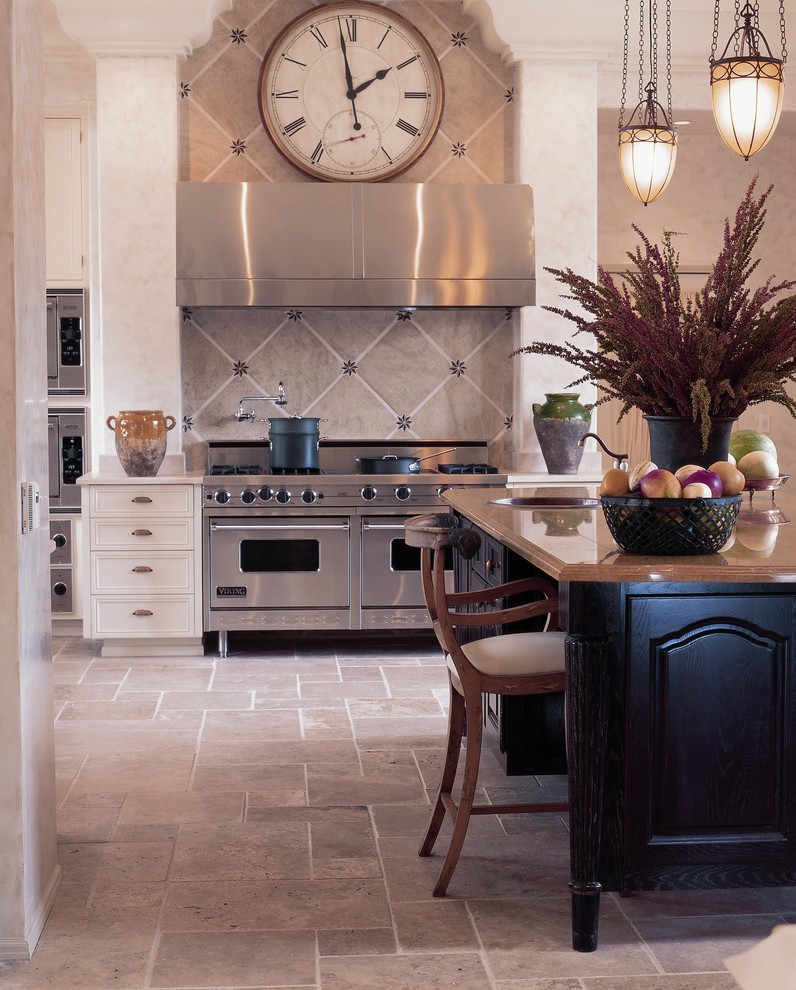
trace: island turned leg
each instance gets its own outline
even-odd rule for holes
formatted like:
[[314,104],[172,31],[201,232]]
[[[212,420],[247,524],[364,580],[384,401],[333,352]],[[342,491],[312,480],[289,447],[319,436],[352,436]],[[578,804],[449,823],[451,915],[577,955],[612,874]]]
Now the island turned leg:
[[582,952],[595,951],[597,947],[600,897],[601,885],[598,880],[603,774],[606,740],[609,661],[611,641],[609,637],[596,637],[568,635],[566,641],[566,698],[568,769],[570,813],[570,840],[572,927],[572,945],[574,950]]

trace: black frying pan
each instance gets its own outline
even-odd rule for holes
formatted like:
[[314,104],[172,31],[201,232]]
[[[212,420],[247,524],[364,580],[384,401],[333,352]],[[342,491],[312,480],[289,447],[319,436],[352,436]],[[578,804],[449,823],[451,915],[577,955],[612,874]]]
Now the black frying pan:
[[418,473],[421,469],[421,462],[451,451],[457,448],[448,448],[433,454],[421,456],[401,456],[389,454],[381,456],[366,456],[357,458],[362,474],[391,474]]

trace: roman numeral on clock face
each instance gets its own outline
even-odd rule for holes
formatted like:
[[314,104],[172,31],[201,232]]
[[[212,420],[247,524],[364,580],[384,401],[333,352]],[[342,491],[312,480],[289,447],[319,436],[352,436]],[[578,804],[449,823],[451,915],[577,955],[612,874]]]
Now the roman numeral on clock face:
[[399,119],[396,124],[396,126],[412,136],[417,136],[419,132],[418,128],[400,118]]
[[289,90],[291,91],[286,91],[273,93],[276,99],[298,99],[298,90]]
[[323,48],[327,48],[328,45],[323,35],[320,30],[317,26],[312,26],[310,29],[310,33],[321,46]]
[[284,133],[287,135],[292,136],[304,127],[306,123],[305,117],[300,117],[284,126]]
[[323,150],[322,141],[319,141],[312,153],[311,157],[311,161],[316,164],[319,162],[323,154]]
[[402,69],[417,60],[417,55],[413,55],[413,56],[398,64],[397,68],[398,70]]
[[356,42],[357,38],[357,23],[355,18],[346,19],[346,31],[349,41]]
[[404,98],[409,99],[428,99],[430,95],[428,92],[414,91],[405,91],[404,94]]

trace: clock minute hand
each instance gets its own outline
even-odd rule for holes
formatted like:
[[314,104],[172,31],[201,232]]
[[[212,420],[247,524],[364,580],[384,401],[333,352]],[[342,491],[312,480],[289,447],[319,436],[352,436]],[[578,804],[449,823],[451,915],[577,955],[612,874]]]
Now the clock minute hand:
[[355,98],[356,94],[353,87],[353,79],[347,57],[347,49],[341,21],[338,15],[338,25],[340,37],[340,45],[343,56],[346,82],[347,88],[346,96],[351,102],[354,119],[353,128],[360,131],[361,127],[357,117]]
[[384,79],[390,70],[390,67],[384,69],[378,70],[374,76],[370,79],[356,87],[353,91],[353,96],[355,97],[360,93],[371,85],[375,81]]

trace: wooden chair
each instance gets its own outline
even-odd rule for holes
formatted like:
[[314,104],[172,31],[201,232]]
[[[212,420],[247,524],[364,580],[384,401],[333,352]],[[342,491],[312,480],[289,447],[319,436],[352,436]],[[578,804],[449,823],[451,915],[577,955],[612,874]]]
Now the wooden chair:
[[[542,578],[521,579],[497,587],[470,592],[452,593],[445,586],[445,551],[448,546],[468,559],[477,551],[481,539],[474,530],[462,528],[457,516],[431,513],[409,519],[405,525],[405,543],[421,548],[421,573],[424,595],[436,635],[447,661],[450,686],[450,704],[445,758],[439,789],[425,836],[418,851],[420,856],[430,855],[447,812],[453,819],[453,833],[433,895],[445,896],[464,842],[471,815],[568,811],[567,802],[474,805],[479,768],[484,718],[483,695],[487,693],[506,695],[532,695],[564,691],[564,633],[557,630],[558,601],[554,584]],[[526,632],[492,635],[459,645],[455,629],[503,626],[539,615],[548,615],[547,625],[552,631]],[[489,611],[466,610],[520,594],[534,594],[544,597],[521,605]],[[461,792],[458,804],[451,795],[466,727],[465,759]]]

